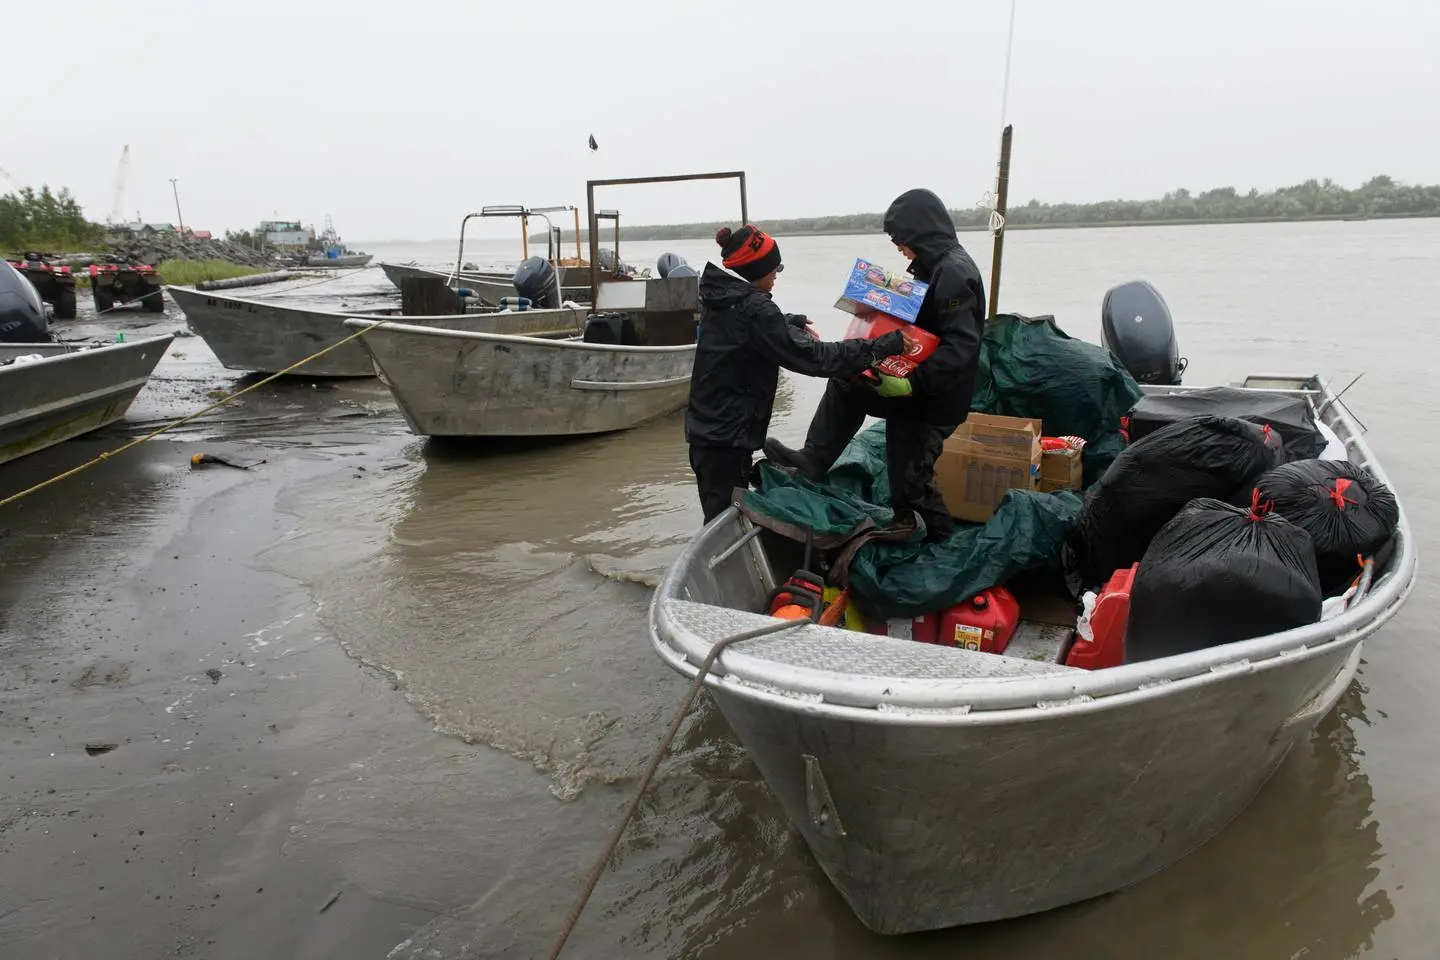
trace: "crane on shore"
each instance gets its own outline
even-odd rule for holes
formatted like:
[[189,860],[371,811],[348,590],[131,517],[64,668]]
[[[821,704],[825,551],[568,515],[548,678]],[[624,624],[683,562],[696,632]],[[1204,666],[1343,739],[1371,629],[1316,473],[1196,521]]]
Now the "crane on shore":
[[123,206],[128,178],[130,154],[130,148],[127,143],[123,148],[116,172],[112,193],[112,205],[111,212],[106,222],[113,225],[123,222]]

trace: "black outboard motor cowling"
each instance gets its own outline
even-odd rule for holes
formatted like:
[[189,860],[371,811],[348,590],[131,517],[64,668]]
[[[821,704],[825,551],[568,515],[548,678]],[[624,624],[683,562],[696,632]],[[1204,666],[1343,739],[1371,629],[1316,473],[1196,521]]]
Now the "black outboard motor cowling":
[[1158,385],[1179,385],[1187,362],[1179,357],[1178,344],[1169,308],[1160,293],[1147,281],[1131,281],[1113,287],[1106,292],[1102,305],[1102,345],[1118,358],[1138,383]]
[[658,258],[656,267],[658,276],[663,279],[669,276],[672,270],[676,268],[687,264],[686,260],[679,255],[672,252],[668,252],[663,254]]
[[7,262],[0,260],[0,343],[31,343],[50,342],[49,315],[39,293],[29,281]]
[[519,296],[528,299],[534,308],[543,309],[551,309],[560,307],[559,294],[556,283],[556,273],[553,266],[543,257],[536,256],[527,259],[520,264],[513,277],[512,282]]

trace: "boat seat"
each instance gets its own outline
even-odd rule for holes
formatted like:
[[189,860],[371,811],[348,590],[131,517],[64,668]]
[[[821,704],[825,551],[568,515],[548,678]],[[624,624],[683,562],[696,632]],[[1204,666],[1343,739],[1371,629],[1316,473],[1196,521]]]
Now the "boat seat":
[[[854,677],[935,680],[1017,677],[1084,672],[1061,664],[933,645],[817,625],[806,625],[786,632],[744,641],[728,649],[721,659],[739,654],[780,664]],[[776,621],[767,615],[678,599],[667,601],[675,625],[699,637],[708,647],[727,636],[760,628]]]

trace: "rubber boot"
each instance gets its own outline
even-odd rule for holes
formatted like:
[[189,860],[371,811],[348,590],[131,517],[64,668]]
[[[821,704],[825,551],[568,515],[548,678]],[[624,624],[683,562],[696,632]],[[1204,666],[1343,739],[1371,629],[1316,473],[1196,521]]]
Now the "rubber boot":
[[763,445],[763,454],[777,465],[812,482],[819,483],[825,479],[825,475],[803,451],[790,448],[774,438],[767,438]]

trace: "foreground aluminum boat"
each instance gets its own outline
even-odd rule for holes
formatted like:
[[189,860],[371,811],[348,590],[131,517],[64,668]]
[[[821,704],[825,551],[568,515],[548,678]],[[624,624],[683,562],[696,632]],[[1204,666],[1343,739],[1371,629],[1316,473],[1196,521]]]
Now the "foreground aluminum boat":
[[[1380,561],[1366,590],[1335,618],[1286,632],[1188,654],[1097,671],[928,645],[812,625],[736,644],[721,655],[706,685],[833,884],[868,928],[888,935],[922,931],[1033,914],[1121,889],[1162,870],[1216,835],[1247,806],[1295,744],[1304,739],[1350,685],[1360,662],[1361,642],[1397,613],[1416,579],[1417,559],[1403,508],[1392,554]],[[690,678],[717,640],[776,621],[759,613],[776,579],[755,528],[733,507],[702,530],[669,569],[652,602],[649,635],[658,654],[676,671]],[[1318,378],[1254,377],[1243,387],[1304,392],[1355,461],[1387,481],[1353,419]]]
[[44,359],[18,362],[0,366],[0,464],[43,449],[121,420],[174,339],[169,335],[128,342],[90,346],[71,344],[0,344],[0,362],[39,354]]
[[[271,301],[236,297],[175,286],[166,288],[186,317],[188,327],[204,340],[225,368],[239,371],[273,373],[287,368],[354,332],[343,325],[354,313],[337,313]],[[555,310],[468,314],[428,317],[403,317],[405,323],[413,325],[442,324],[464,330],[485,330],[504,333],[539,333],[579,330],[584,314],[569,308]],[[306,364],[295,373],[308,377],[368,377],[376,375],[369,355],[359,341],[351,341]],[[374,314],[376,320],[389,319],[388,314]]]

